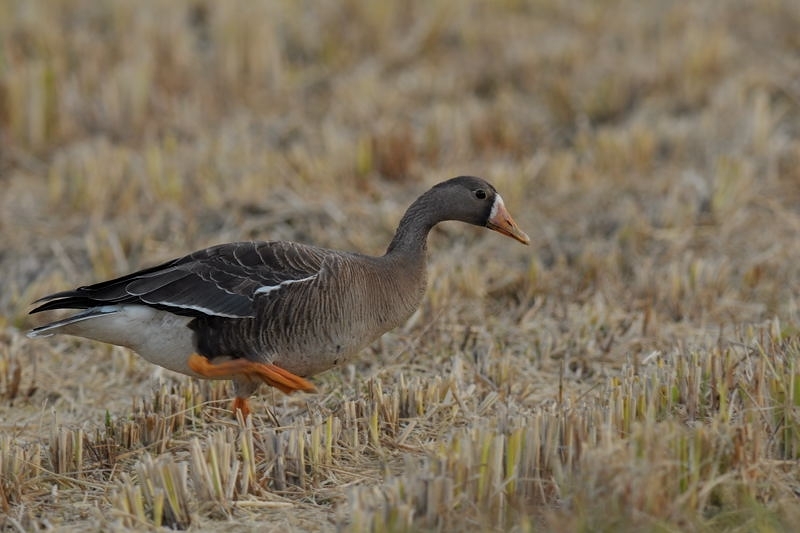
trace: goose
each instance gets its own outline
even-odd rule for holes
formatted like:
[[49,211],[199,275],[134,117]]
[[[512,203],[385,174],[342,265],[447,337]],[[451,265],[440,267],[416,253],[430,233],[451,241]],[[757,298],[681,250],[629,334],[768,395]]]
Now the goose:
[[106,281],[42,297],[30,314],[59,309],[81,310],[71,316],[33,328],[27,334],[30,338],[67,334],[130,348],[149,362],[196,378],[233,380],[233,407],[246,417],[251,411],[247,400],[263,382],[288,394],[295,391],[313,392],[315,387],[307,378],[340,365],[388,331],[403,324],[420,305],[426,286],[426,253],[428,232],[439,222],[454,220],[488,228],[527,245],[531,239],[515,224],[497,190],[482,178],[462,176],[438,183],[412,203],[406,211],[384,255],[376,256],[340,251],[287,241],[237,242],[213,246],[161,264]]

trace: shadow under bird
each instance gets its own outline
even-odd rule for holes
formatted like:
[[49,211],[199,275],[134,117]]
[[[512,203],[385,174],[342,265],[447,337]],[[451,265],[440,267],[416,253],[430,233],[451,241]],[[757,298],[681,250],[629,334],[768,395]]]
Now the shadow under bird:
[[404,323],[419,306],[426,287],[426,246],[428,231],[441,221],[454,220],[486,227],[528,245],[529,237],[516,225],[495,188],[484,179],[463,176],[440,182],[417,199],[406,211],[384,256],[373,256],[333,250],[287,241],[241,242],[218,245],[111,280],[45,296],[30,314],[57,309],[81,309],[78,314],[34,328],[28,337],[45,337],[54,334],[73,335],[128,347],[152,363],[196,378],[229,379],[234,382],[234,409],[249,414],[248,398],[264,382],[286,393],[315,390],[306,378],[345,363],[350,357],[388,331]]

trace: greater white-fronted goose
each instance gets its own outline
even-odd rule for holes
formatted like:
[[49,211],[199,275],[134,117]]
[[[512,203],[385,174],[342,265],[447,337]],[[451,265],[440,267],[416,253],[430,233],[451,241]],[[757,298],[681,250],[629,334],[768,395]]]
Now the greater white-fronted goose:
[[249,413],[247,398],[264,382],[285,392],[315,390],[306,378],[341,364],[384,333],[404,323],[418,307],[426,287],[426,240],[431,227],[442,221],[455,220],[486,227],[527,244],[530,238],[516,226],[496,189],[482,178],[458,177],[438,184],[417,199],[406,211],[385,254],[379,257],[332,250],[286,241],[229,243],[216,246],[108,281],[46,296],[31,313],[60,309],[83,309],[73,316],[34,328],[28,337],[69,334],[131,348],[152,363],[193,377],[234,380],[234,408]]

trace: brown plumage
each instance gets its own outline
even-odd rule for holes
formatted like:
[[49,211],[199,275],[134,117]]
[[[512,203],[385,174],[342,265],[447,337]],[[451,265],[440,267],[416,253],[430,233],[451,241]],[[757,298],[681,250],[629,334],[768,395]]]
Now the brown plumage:
[[285,392],[314,389],[305,378],[341,364],[385,332],[404,323],[420,303],[426,284],[426,243],[429,230],[443,220],[456,220],[487,227],[527,244],[530,239],[515,225],[495,188],[481,178],[459,177],[440,183],[421,196],[407,210],[385,255],[376,257],[282,241],[230,243],[207,248],[160,265],[97,284],[46,296],[31,313],[64,308],[85,310],[76,315],[32,329],[28,335],[35,338],[58,333],[71,334],[131,348],[151,362],[191,376],[214,379],[233,379],[236,396],[234,407],[248,413],[247,398],[263,381]]

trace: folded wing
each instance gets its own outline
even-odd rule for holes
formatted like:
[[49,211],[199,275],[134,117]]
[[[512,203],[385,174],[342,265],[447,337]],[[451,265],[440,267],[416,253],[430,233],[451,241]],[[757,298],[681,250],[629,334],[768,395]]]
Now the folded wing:
[[277,296],[276,291],[289,285],[314,279],[321,269],[323,261],[329,252],[323,249],[287,242],[238,242],[211,247],[171,261],[108,281],[46,296],[35,303],[45,302],[34,309],[30,313],[62,308],[84,309],[117,304],[141,304],[187,316],[214,316],[234,318],[245,318],[255,316],[254,302],[258,298]]

